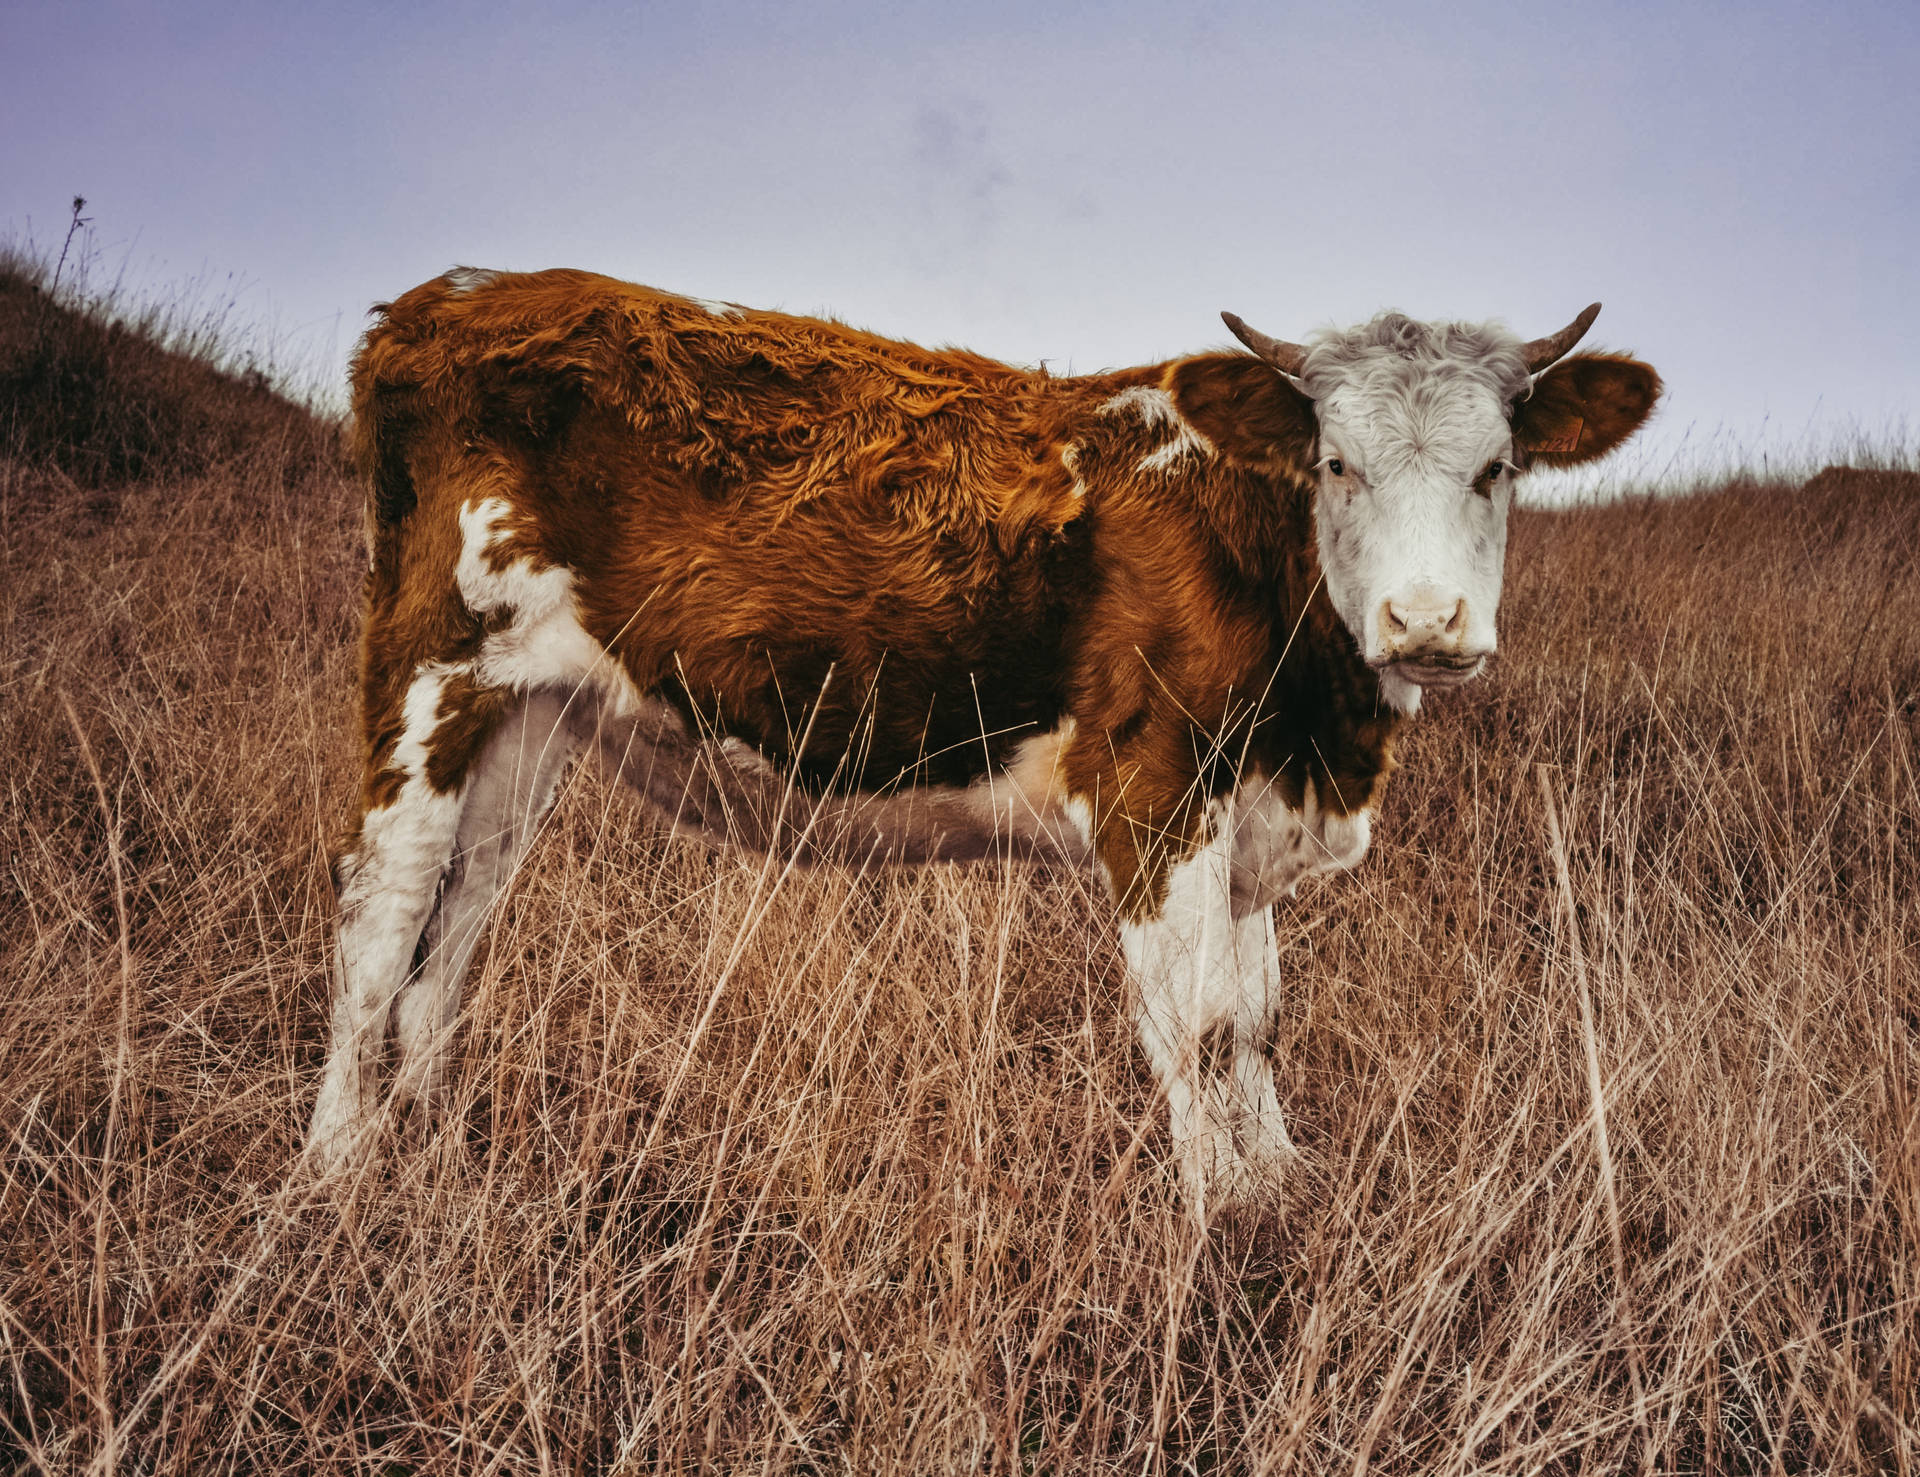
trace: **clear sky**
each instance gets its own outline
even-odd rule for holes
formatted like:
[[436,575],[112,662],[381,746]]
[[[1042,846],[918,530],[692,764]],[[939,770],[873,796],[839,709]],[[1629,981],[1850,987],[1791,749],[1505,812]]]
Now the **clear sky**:
[[1283,338],[1394,306],[1421,317],[1500,317],[1526,336],[1554,331],[1593,298],[1607,304],[1591,342],[1638,350],[1665,373],[1671,394],[1640,461],[1824,451],[1857,431],[1886,449],[1913,448],[1920,422],[1920,4],[1238,4],[921,3],[538,5],[0,2],[0,229],[57,246],[71,195],[88,197],[100,266],[140,285],[238,277],[243,309],[336,379],[368,306],[456,263],[501,267],[583,266],[707,297],[836,316],[883,332],[1082,371],[1223,344],[1222,307]]

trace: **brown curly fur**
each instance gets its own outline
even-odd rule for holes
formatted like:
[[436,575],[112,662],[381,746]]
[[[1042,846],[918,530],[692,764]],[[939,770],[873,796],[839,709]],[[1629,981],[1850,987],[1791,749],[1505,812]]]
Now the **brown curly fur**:
[[[1246,768],[1277,775],[1297,800],[1310,777],[1322,804],[1340,813],[1371,804],[1388,769],[1395,718],[1321,589],[1311,521],[1311,402],[1255,358],[1228,353],[1069,379],[1017,369],[959,350],[930,351],[822,320],[758,311],[713,312],[690,300],[579,271],[497,276],[466,293],[437,278],[383,308],[353,367],[358,453],[368,479],[372,553],[364,652],[367,807],[391,800],[402,698],[419,664],[470,658],[489,631],[454,586],[462,505],[484,496],[508,501],[507,534],[488,557],[571,569],[581,622],[635,683],[704,727],[743,739],[820,790],[969,782],[1028,738],[1074,720],[1060,766],[1066,791],[1091,805],[1097,848],[1130,915],[1154,911],[1167,867],[1197,840],[1204,803]],[[444,694],[430,780],[451,789],[503,710],[508,695],[457,685]],[[1142,470],[1170,430],[1102,407],[1124,390],[1162,388],[1212,446]]]

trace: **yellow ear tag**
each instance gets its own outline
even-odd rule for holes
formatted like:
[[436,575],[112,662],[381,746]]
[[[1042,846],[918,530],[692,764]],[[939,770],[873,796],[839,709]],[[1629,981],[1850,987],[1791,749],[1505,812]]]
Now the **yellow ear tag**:
[[1569,428],[1551,440],[1538,443],[1532,448],[1537,454],[1567,454],[1576,450],[1585,424],[1581,418],[1573,418]]

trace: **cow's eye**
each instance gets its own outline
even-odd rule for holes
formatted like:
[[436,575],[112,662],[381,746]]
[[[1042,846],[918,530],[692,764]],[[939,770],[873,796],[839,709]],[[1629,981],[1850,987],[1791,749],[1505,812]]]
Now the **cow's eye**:
[[1483,476],[1489,481],[1496,480],[1506,469],[1506,463],[1502,460],[1496,459],[1488,465]]
[[1339,477],[1345,474],[1344,462],[1338,457],[1328,458],[1326,465],[1329,472],[1332,476]]

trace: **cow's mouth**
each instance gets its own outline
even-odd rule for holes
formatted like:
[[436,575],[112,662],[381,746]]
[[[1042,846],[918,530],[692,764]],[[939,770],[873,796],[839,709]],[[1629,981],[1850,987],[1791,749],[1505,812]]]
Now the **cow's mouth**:
[[1449,688],[1461,685],[1480,674],[1487,662],[1488,652],[1467,655],[1429,654],[1413,659],[1390,660],[1373,663],[1377,672],[1393,671],[1403,679],[1424,688]]

